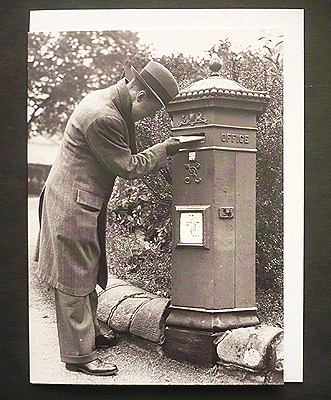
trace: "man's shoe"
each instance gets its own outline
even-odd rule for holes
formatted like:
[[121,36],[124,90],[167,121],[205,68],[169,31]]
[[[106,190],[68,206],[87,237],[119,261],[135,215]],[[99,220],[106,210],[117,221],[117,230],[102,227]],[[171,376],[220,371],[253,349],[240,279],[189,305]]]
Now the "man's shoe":
[[108,336],[102,335],[98,335],[95,340],[95,344],[96,348],[108,348],[112,346],[116,343],[117,337],[116,333],[114,332],[112,332],[107,335]]
[[108,376],[116,374],[118,370],[116,365],[112,364],[108,364],[102,365],[99,360],[95,360],[87,363],[79,364],[66,363],[66,368],[70,371],[78,372],[82,372],[89,375],[102,376]]

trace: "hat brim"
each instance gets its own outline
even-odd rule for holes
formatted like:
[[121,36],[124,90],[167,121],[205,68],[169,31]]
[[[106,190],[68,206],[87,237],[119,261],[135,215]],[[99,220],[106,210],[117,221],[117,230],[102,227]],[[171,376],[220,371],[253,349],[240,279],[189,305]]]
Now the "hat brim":
[[131,71],[134,77],[135,77],[146,87],[151,91],[156,98],[161,104],[164,108],[166,106],[164,102],[159,96],[153,89],[145,80],[136,69],[132,66],[131,67]]

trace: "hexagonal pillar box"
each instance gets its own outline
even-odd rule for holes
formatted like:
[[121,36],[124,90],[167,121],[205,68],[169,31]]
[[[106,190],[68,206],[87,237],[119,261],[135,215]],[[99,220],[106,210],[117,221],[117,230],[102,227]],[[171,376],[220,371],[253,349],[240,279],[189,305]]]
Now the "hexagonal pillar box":
[[220,60],[213,56],[210,64],[211,76],[196,82],[180,92],[168,106],[168,111],[173,120],[172,133],[188,143],[173,159],[173,247],[171,297],[170,313],[166,321],[164,353],[173,358],[211,366],[217,360],[213,341],[219,332],[234,328],[259,324],[255,300],[255,225],[256,145],[256,119],[263,111],[268,100],[266,93],[249,90],[235,82],[219,77]]

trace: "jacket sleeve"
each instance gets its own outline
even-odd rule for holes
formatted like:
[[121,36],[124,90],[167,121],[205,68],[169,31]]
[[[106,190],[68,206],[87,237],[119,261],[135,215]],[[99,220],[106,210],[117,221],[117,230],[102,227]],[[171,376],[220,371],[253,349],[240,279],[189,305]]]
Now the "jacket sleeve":
[[88,144],[98,159],[108,167],[112,173],[125,179],[133,179],[138,178],[146,174],[155,172],[166,165],[166,146],[162,143],[157,144],[133,156],[128,144],[125,139],[123,125],[116,117],[110,117],[97,118],[90,125],[85,134],[86,139]]

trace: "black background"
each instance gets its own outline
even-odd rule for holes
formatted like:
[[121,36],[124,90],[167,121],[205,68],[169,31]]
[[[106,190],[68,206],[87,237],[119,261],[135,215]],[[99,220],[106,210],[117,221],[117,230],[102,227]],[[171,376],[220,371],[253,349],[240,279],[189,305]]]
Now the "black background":
[[[148,1],[19,1],[1,0],[0,48],[0,59],[0,138],[0,278],[1,316],[0,334],[1,344],[0,367],[0,398],[5,399],[125,399],[256,399],[326,399],[331,397],[330,292],[331,243],[330,238],[331,198],[330,151],[331,122],[330,118],[331,80],[330,52],[331,6],[330,1],[203,1],[197,2],[160,0]],[[257,8],[305,9],[305,295],[304,334],[304,383],[288,383],[281,387],[263,386],[137,386],[133,388],[125,386],[30,385],[29,378],[27,287],[27,209],[26,205],[27,181],[26,151],[27,35],[30,9],[76,9],[80,8]]]

